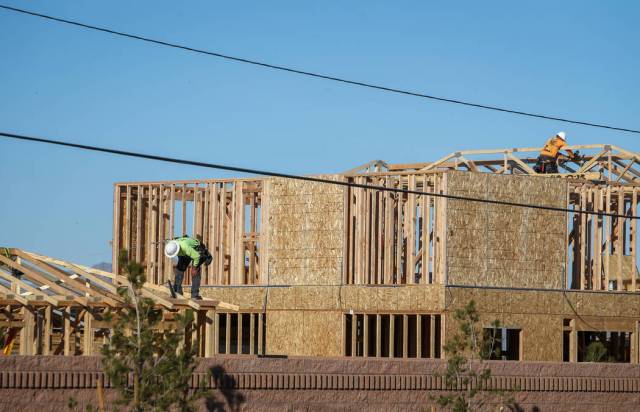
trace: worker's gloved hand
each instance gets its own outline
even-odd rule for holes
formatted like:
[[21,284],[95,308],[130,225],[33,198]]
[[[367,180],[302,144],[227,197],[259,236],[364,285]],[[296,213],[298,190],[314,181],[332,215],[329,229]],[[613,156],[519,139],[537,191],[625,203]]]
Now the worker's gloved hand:
[[580,162],[584,160],[584,156],[580,154],[580,152],[579,151],[575,151],[572,160],[577,161],[575,162]]

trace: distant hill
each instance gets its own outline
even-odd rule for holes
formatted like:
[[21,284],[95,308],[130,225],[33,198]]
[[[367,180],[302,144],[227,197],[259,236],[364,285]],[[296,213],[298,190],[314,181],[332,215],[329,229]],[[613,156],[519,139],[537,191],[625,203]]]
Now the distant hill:
[[112,272],[112,264],[110,263],[104,262],[100,262],[100,263],[93,265],[92,268],[108,272]]

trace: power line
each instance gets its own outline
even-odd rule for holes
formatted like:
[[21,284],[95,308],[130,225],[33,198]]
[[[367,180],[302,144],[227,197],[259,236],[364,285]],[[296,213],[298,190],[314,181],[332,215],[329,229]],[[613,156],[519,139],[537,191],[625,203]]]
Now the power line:
[[405,194],[423,195],[456,200],[526,208],[561,212],[621,218],[638,219],[639,216],[574,209],[496,200],[454,195],[397,188],[326,179],[316,177],[296,175],[227,165],[195,161],[109,148],[74,143],[44,138],[28,136],[4,132],[0,132],[1,137],[68,147],[111,154],[166,162],[236,172],[265,176],[286,178],[296,180],[336,185],[346,187],[359,188]]
[[625,132],[640,134],[640,130],[631,129],[601,124],[527,112],[444,97],[440,97],[417,92],[390,87],[332,76],[263,62],[219,53],[154,39],[79,22],[34,12],[0,4],[0,8],[11,11],[42,18],[79,27],[146,42],[197,53],[233,61],[291,73],[358,86],[399,94],[423,98],[471,107],[530,117],[600,128]]

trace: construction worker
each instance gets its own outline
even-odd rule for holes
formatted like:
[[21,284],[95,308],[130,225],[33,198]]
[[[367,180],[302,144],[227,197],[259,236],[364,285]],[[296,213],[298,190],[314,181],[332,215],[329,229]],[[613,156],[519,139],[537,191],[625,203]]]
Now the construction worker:
[[177,263],[174,267],[174,272],[175,278],[173,287],[173,291],[183,295],[182,284],[185,271],[190,264],[195,268],[192,272],[191,298],[201,300],[202,298],[199,294],[201,279],[201,268],[202,264],[210,265],[212,258],[205,245],[195,238],[184,236],[168,241],[165,246],[165,255],[169,258],[179,257]]
[[[564,148],[567,146],[565,132],[559,132],[547,141],[538,158],[533,170],[537,173],[558,173],[558,165],[557,163],[558,159],[567,157],[571,159],[579,159],[579,151],[574,152],[572,150]],[[565,157],[560,151],[564,149],[567,155]]]

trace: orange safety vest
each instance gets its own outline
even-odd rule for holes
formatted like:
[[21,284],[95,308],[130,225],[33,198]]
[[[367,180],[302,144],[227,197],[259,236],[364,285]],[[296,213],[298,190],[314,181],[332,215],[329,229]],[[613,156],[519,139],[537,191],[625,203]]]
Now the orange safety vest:
[[567,145],[563,140],[559,138],[554,136],[547,141],[545,145],[540,154],[544,156],[547,156],[555,158],[558,156],[558,152]]

